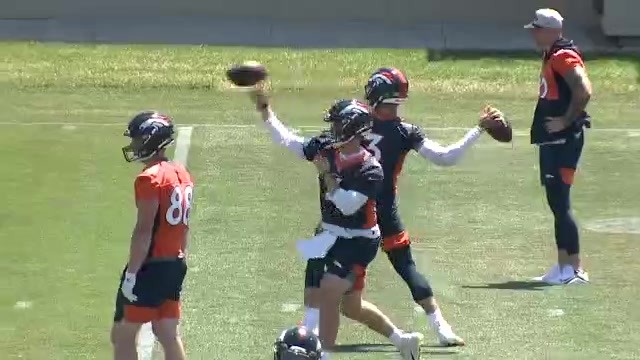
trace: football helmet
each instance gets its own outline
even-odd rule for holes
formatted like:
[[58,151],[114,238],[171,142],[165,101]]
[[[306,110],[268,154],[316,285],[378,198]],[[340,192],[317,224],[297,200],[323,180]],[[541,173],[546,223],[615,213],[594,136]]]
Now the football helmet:
[[123,156],[127,162],[138,161],[143,161],[150,158],[162,149],[174,142],[174,127],[171,119],[167,116],[154,111],[145,111],[138,114],[128,122],[128,126],[123,135],[131,138],[131,143],[122,148]]
[[365,88],[365,98],[370,106],[375,107],[380,104],[402,104],[408,97],[409,84],[405,75],[399,70],[395,68],[380,68],[373,73],[369,78]]
[[349,100],[337,100],[334,104],[325,114],[324,121],[331,123],[331,135],[335,143],[332,145],[335,147],[352,140],[355,136],[360,135],[366,136],[366,133],[371,130],[372,124],[372,119],[366,104],[355,99]]
[[274,360],[320,360],[322,356],[321,344],[319,338],[310,330],[302,326],[298,326],[283,331],[274,344],[273,348],[274,356]]

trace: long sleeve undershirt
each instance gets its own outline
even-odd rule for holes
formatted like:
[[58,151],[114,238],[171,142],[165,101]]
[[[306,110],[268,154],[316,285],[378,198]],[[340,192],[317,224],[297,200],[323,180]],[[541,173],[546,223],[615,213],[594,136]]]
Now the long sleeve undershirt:
[[270,112],[269,117],[264,123],[270,132],[274,143],[282,145],[301,159],[305,159],[303,148],[305,139],[300,136],[295,134],[281,122],[273,112]]
[[362,193],[352,190],[346,190],[339,188],[333,192],[326,195],[327,199],[335,204],[336,208],[345,215],[351,215],[355,213],[367,203],[368,197]]
[[445,147],[436,142],[429,139],[425,138],[421,145],[416,150],[421,156],[439,166],[451,166],[456,164],[469,147],[477,141],[482,133],[481,127],[474,127],[467,132],[464,137],[455,143]]
[[[273,112],[270,112],[269,118],[264,123],[269,130],[274,143],[279,144],[285,147],[300,158],[305,160],[305,155],[303,150],[305,139],[295,134],[281,122]],[[331,194],[327,194],[327,200],[333,202],[338,209],[345,215],[351,215],[358,211],[368,200],[367,196],[361,193],[351,190],[346,190],[339,188]]]

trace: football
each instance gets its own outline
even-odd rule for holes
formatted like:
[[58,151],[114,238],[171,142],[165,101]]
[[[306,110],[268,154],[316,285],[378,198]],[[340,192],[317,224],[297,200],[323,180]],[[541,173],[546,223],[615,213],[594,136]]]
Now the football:
[[259,82],[265,80],[268,74],[264,65],[254,61],[248,61],[241,64],[234,65],[226,71],[226,76],[235,86],[246,87],[255,85]]
[[506,120],[503,121],[499,119],[494,119],[491,124],[493,125],[487,128],[486,127],[486,132],[494,139],[500,142],[512,142],[513,132],[510,122]]

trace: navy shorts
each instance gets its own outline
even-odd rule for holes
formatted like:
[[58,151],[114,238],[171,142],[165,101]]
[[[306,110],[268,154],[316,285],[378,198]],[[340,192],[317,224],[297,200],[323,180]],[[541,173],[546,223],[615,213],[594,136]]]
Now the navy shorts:
[[573,177],[578,165],[582,152],[584,144],[584,131],[582,131],[566,138],[566,142],[561,144],[547,144],[539,146],[539,156],[540,178],[542,185],[553,183],[559,180],[570,186],[573,182]]
[[126,266],[120,278],[120,284],[117,291],[114,321],[118,322],[124,318],[128,321],[140,323],[156,320],[160,317],[175,317],[178,310],[183,283],[187,272],[186,262],[182,259],[145,263],[138,272],[136,278],[136,283],[133,290],[138,299],[134,302],[129,301],[122,293],[120,289],[126,270]]
[[366,275],[366,270],[368,266],[376,257],[380,242],[380,238],[372,239],[363,237],[349,238],[338,237],[338,238],[325,257],[326,272],[351,281],[353,283],[352,290],[362,290],[364,287],[364,282]]

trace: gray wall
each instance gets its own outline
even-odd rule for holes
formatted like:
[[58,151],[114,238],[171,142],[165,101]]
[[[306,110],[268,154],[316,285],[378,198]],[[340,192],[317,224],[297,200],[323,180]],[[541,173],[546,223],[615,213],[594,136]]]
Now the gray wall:
[[604,5],[604,15],[602,19],[602,27],[605,34],[612,36],[640,36],[640,0],[605,0]]
[[[56,41],[105,42],[176,43],[235,45],[337,47],[425,47],[433,49],[498,50],[524,50],[532,48],[530,38],[521,26],[532,19],[534,10],[543,7],[554,7],[565,16],[568,36],[573,38],[587,51],[610,47],[610,43],[602,37],[602,29],[609,36],[640,36],[640,23],[636,19],[640,9],[640,0],[0,0],[0,39]],[[596,10],[596,2],[605,10],[602,17]]]

